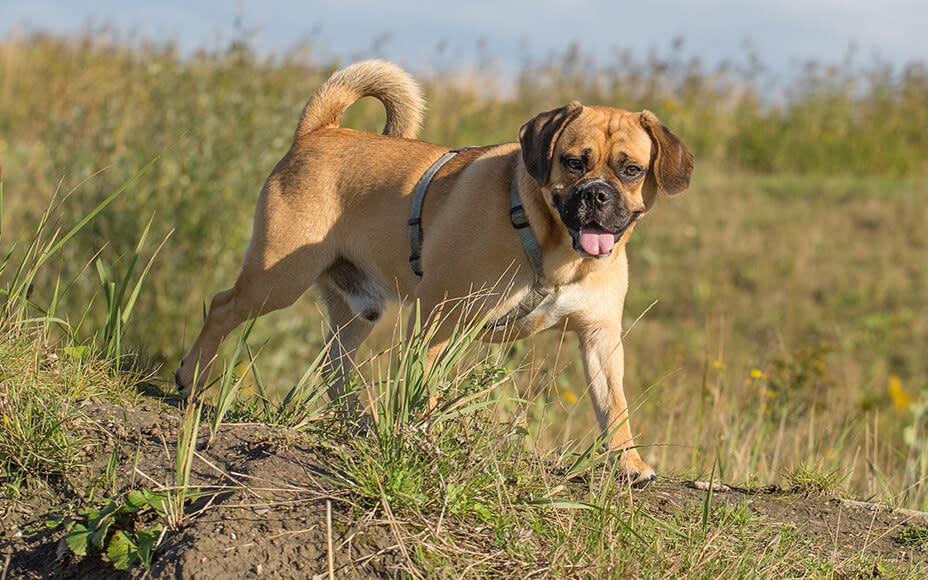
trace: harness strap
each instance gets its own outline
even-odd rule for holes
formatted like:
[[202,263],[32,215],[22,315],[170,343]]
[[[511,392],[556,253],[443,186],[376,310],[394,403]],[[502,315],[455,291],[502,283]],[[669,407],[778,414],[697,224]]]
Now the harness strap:
[[543,257],[541,248],[530,226],[518,192],[517,181],[514,174],[510,189],[510,221],[519,234],[525,252],[530,262],[534,275],[533,285],[527,295],[511,310],[497,320],[486,323],[485,328],[491,330],[503,328],[527,316],[537,308],[551,293],[551,289],[545,286],[543,282]]
[[[506,326],[526,316],[536,309],[552,292],[543,283],[543,259],[542,250],[532,230],[518,192],[516,176],[513,175],[510,188],[510,220],[513,227],[517,230],[525,252],[530,262],[534,275],[533,285],[525,298],[509,312],[499,319],[487,323],[486,328],[490,330]],[[423,243],[422,214],[426,193],[433,178],[444,165],[460,152],[475,147],[468,147],[447,151],[427,170],[416,184],[408,222],[409,230],[410,252],[409,262],[413,271],[418,277],[422,278],[421,251]]]
[[541,248],[531,228],[518,192],[517,181],[514,174],[511,182],[510,193],[510,219],[513,226],[518,232],[524,249],[530,261],[534,274],[535,285],[539,284],[543,274],[543,258]]
[[421,221],[425,198],[429,185],[436,174],[445,164],[462,151],[475,148],[476,147],[467,147],[448,151],[442,155],[422,176],[417,183],[415,188],[408,222],[409,232],[410,254],[409,261],[411,268],[416,275],[421,278],[423,274],[421,266],[421,253],[423,242],[423,233]]
[[[541,247],[528,221],[528,217],[522,203],[514,174],[509,189],[509,220],[518,233],[526,256],[531,264],[534,275],[534,281],[528,295],[508,313],[498,320],[487,324],[489,328],[505,326],[531,313],[550,294],[550,290],[542,284],[543,266]],[[416,276],[422,278],[422,209],[425,204],[425,195],[439,170],[456,155],[473,147],[466,147],[462,149],[453,149],[440,157],[420,178],[413,193],[412,204],[409,213],[409,265]]]

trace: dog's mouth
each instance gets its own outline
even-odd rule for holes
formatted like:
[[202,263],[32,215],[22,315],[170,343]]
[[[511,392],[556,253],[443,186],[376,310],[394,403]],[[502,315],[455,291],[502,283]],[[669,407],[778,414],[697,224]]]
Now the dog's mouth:
[[638,218],[642,212],[634,212],[629,220],[616,232],[608,231],[595,222],[591,222],[577,230],[570,228],[567,228],[573,239],[573,248],[583,257],[603,258],[610,255],[619,239]]

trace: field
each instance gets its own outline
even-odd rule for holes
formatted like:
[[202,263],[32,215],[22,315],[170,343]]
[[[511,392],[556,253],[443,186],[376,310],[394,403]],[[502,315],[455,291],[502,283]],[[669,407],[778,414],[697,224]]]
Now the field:
[[[204,303],[233,281],[250,234],[254,200],[264,178],[287,148],[305,99],[340,63],[317,62],[307,47],[269,60],[257,58],[244,40],[220,51],[181,57],[173,46],[105,40],[89,34],[82,38],[7,39],[0,47],[0,164],[2,168],[3,348],[0,354],[0,510],[13,570],[25,575],[62,538],[94,519],[86,511],[143,489],[154,494],[137,513],[121,508],[108,520],[131,545],[154,547],[152,558],[127,549],[133,569],[191,574],[209,527],[256,535],[268,570],[297,557],[319,573],[329,552],[321,544],[336,531],[340,570],[360,575],[479,575],[600,576],[606,571],[639,576],[826,576],[871,573],[916,577],[925,571],[926,518],[890,508],[928,509],[928,268],[928,68],[923,62],[896,69],[885,64],[810,63],[773,91],[748,62],[709,70],[675,51],[645,58],[625,53],[605,67],[572,50],[546,64],[529,63],[511,85],[501,83],[491,66],[424,76],[429,106],[422,138],[454,146],[512,141],[525,119],[569,100],[651,110],[690,146],[697,159],[691,190],[675,200],[663,198],[636,230],[629,248],[631,285],[626,310],[626,384],[642,454],[658,471],[663,483],[642,492],[614,487],[597,450],[594,422],[573,340],[552,334],[504,347],[481,347],[462,336],[458,370],[416,380],[447,391],[442,415],[421,422],[418,394],[405,391],[420,353],[389,318],[366,347],[362,386],[407,410],[398,415],[383,403],[377,429],[345,447],[346,428],[318,398],[317,356],[322,347],[324,321],[313,298],[257,321],[242,342],[231,337],[221,364],[228,369],[200,407],[170,397],[172,371],[202,323]],[[55,571],[65,575],[113,568],[97,554],[117,542],[107,527],[85,557],[60,558]],[[378,132],[384,118],[378,103],[353,106],[342,124]],[[740,490],[712,494],[686,487],[692,480],[725,481]],[[60,526],[33,533],[50,513],[69,517]],[[304,532],[313,552],[286,552]],[[887,508],[871,512],[840,497],[879,503]],[[271,528],[281,550],[259,540]],[[325,500],[334,506],[334,524],[326,524]],[[229,518],[242,505],[250,517]]]

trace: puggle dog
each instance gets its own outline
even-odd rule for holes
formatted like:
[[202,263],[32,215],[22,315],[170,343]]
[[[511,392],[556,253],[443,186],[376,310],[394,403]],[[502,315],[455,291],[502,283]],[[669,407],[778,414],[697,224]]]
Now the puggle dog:
[[[657,478],[634,447],[623,384],[622,312],[628,283],[626,244],[638,220],[653,206],[658,189],[673,197],[688,188],[694,160],[686,146],[649,111],[634,112],[573,102],[533,117],[520,128],[519,142],[465,149],[452,156],[446,146],[415,140],[425,105],[417,84],[402,69],[382,61],[365,61],[337,72],[317,90],[305,106],[291,147],[266,180],[257,203],[252,238],[235,286],[213,297],[205,325],[177,371],[176,382],[184,396],[203,386],[223,338],[246,319],[287,307],[313,285],[327,309],[331,331],[326,367],[333,380],[329,395],[357,403],[344,392],[353,355],[383,313],[388,300],[416,299],[422,313],[435,313],[447,301],[482,293],[474,314],[490,321],[482,329],[482,339],[492,341],[520,338],[548,328],[576,332],[596,417],[611,450],[623,450],[617,468],[631,484],[642,485]],[[383,135],[339,128],[340,117],[351,104],[365,96],[374,96],[384,104],[387,116]],[[454,324],[439,324],[427,352],[429,365],[450,340]]]

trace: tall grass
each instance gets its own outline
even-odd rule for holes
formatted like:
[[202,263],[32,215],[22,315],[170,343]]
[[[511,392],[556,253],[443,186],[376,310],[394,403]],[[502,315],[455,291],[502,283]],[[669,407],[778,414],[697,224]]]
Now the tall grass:
[[[78,339],[76,329],[81,323],[72,324],[70,316],[56,314],[57,303],[65,296],[68,285],[62,290],[60,273],[46,305],[34,300],[32,294],[36,279],[76,236],[151,165],[153,160],[68,228],[55,223],[65,200],[55,196],[24,243],[20,252],[14,243],[0,262],[0,333],[2,337],[0,385],[0,481],[8,495],[18,493],[18,487],[32,477],[32,482],[48,478],[67,481],[74,475],[72,467],[84,451],[84,446],[96,444],[86,438],[80,415],[73,403],[95,397],[104,397],[123,402],[131,402],[138,398],[128,385],[134,377],[118,377],[119,362],[123,355],[119,340],[144,276],[140,276],[126,309],[114,296],[123,294],[130,279],[131,270],[120,284],[103,281],[109,299],[107,312],[118,314],[114,322],[107,321],[101,332],[92,334],[89,345]],[[98,255],[91,255],[84,264],[96,263],[99,272],[106,271]],[[0,213],[2,217],[3,177],[0,172]],[[80,315],[80,321],[93,306],[92,299]]]
[[[530,116],[571,99],[653,111],[691,146],[699,162],[690,192],[670,203],[662,200],[636,231],[630,246],[631,281],[626,314],[629,322],[657,301],[626,339],[626,384],[636,411],[631,419],[645,458],[665,473],[684,469],[709,473],[718,455],[718,477],[769,482],[799,465],[851,473],[844,484],[857,495],[885,497],[911,505],[928,506],[928,449],[922,441],[928,415],[928,273],[923,266],[927,231],[928,71],[922,61],[895,68],[884,64],[810,63],[772,90],[750,61],[709,69],[676,46],[661,55],[618,54],[613,63],[596,63],[573,49],[542,63],[528,63],[506,92],[486,89],[506,84],[480,68],[467,77],[450,71],[423,79],[431,105],[422,137],[453,146],[510,141]],[[73,193],[53,219],[76,224],[168,145],[161,159],[73,237],[20,291],[74,324],[78,344],[110,321],[121,350],[127,347],[165,364],[165,380],[200,327],[203,302],[233,281],[250,234],[254,198],[264,178],[288,146],[299,112],[308,97],[338,63],[316,61],[303,50],[261,60],[242,42],[224,50],[182,56],[172,44],[103,42],[89,35],[74,39],[38,37],[0,42],[0,161],[6,173],[2,240],[29,239],[31,224],[42,223],[48,191],[67,190],[105,168]],[[513,399],[524,400],[531,445],[544,449],[575,443],[595,425],[573,345],[552,334],[514,345],[501,356],[501,366],[530,368],[505,386]],[[258,391],[257,408],[281,423],[296,405],[278,406],[280,385],[302,385],[292,397],[316,397],[305,368],[324,348],[322,325],[314,302],[305,300],[285,314],[269,315],[254,325],[248,342],[265,346],[246,388],[233,377],[219,385],[229,393]],[[106,273],[104,283],[124,279],[122,298],[88,310],[94,300],[108,301],[97,278],[77,275],[95,254],[107,264],[143,264],[145,291],[132,292],[138,278]],[[349,110],[345,125],[379,131],[384,117],[379,104],[361,103]],[[392,344],[388,328],[376,331],[363,358]],[[175,232],[163,247],[138,242],[140,231],[155,241]],[[131,301],[133,325],[118,324]],[[232,404],[222,414],[245,413]]]

